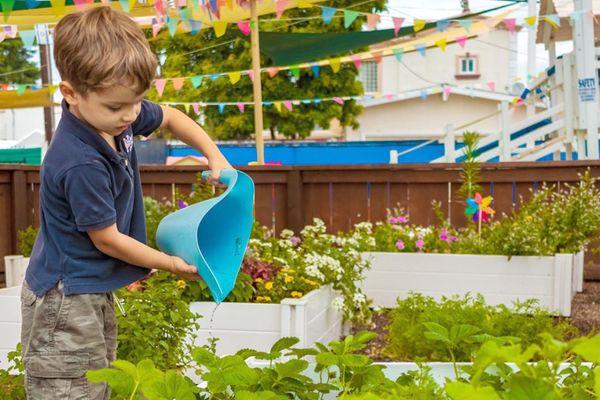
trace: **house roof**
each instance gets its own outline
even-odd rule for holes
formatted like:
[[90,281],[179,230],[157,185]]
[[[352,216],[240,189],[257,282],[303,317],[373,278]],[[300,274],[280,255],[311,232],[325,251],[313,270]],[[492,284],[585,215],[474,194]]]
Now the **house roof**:
[[[441,87],[437,85],[413,90],[395,95],[385,95],[381,97],[361,101],[361,104],[366,108],[403,101],[421,97],[424,90],[427,94],[427,96],[444,93]],[[515,96],[508,94],[475,88],[466,88],[457,86],[447,85],[451,87],[450,99],[452,95],[458,95],[500,102],[505,101],[509,102],[513,100]]]

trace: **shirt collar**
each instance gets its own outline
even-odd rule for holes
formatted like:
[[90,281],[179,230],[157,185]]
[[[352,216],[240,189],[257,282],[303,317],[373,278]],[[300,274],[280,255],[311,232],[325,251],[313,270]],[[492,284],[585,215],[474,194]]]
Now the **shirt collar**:
[[[68,129],[69,132],[75,135],[83,141],[93,147],[110,160],[114,162],[120,162],[121,157],[92,126],[76,117],[73,113],[70,112],[68,104],[64,98],[61,105],[62,109],[62,114],[61,118],[68,122],[73,129]],[[115,137],[115,140],[120,140],[123,134]]]

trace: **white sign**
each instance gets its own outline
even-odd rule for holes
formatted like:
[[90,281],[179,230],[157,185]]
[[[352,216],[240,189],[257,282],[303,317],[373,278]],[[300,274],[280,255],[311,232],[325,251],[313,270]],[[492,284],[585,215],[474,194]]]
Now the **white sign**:
[[581,103],[582,102],[591,102],[595,101],[596,95],[596,81],[594,77],[588,78],[578,79],[578,90]]

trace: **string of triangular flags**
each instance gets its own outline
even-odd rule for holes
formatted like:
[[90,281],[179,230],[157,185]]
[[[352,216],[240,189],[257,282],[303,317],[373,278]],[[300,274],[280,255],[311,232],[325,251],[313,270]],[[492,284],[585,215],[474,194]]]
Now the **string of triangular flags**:
[[[442,84],[427,88],[410,90],[398,93],[390,94],[372,94],[360,96],[337,96],[325,98],[320,98],[277,100],[266,100],[262,101],[263,106],[271,106],[281,113],[282,110],[293,111],[295,106],[317,104],[328,102],[334,102],[342,105],[348,101],[370,101],[384,98],[389,101],[419,98],[424,102],[430,96],[436,94],[442,94],[444,101],[447,101],[451,93],[458,88],[468,90],[467,95],[473,97],[477,91],[495,92],[495,82],[489,82],[485,85],[480,84],[472,85],[454,85]],[[201,109],[208,107],[217,107],[219,112],[223,113],[227,107],[233,107],[243,114],[246,110],[246,106],[253,106],[254,102],[246,101],[212,102],[201,101],[193,102],[165,101],[158,104],[173,106],[183,106],[188,114],[191,108],[196,114],[200,114]],[[514,97],[511,101],[514,105],[521,105],[523,101],[518,97]]]

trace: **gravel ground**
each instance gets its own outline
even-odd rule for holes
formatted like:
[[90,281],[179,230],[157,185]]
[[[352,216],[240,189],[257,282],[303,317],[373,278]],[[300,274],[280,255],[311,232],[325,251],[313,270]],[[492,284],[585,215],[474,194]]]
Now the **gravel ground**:
[[[595,331],[600,333],[600,281],[589,281],[584,283],[584,291],[576,295],[572,303],[572,315],[571,322],[580,329],[582,336]],[[356,327],[351,331],[368,330],[378,332],[378,337],[371,341],[363,353],[369,356],[376,361],[395,361],[381,355],[382,351],[386,344],[387,327],[390,321],[389,316],[385,313],[377,313],[373,315],[374,328]]]

